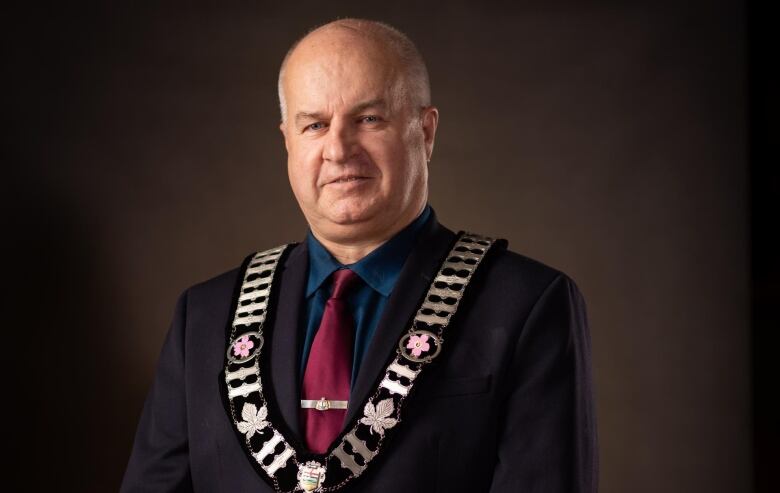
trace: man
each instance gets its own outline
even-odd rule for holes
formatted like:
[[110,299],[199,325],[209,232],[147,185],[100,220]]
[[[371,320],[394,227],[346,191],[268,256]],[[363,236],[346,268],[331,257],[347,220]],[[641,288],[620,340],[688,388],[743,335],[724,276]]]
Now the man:
[[279,93],[290,184],[311,231],[303,243],[250,256],[240,268],[188,289],[180,298],[143,414],[121,491],[264,492],[277,491],[458,492],[596,492],[597,456],[588,331],[583,300],[574,283],[560,272],[505,249],[506,243],[474,235],[458,235],[439,224],[427,201],[427,164],[432,154],[439,115],[431,100],[426,67],[407,37],[382,23],[344,18],[312,31],[291,48],[280,70]]

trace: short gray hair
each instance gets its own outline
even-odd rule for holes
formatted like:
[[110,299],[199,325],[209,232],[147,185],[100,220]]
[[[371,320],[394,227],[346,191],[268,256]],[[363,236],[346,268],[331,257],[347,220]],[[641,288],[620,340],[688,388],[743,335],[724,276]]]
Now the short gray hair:
[[389,48],[398,59],[405,75],[407,97],[412,99],[413,103],[422,107],[430,105],[430,84],[427,67],[419,51],[409,37],[397,29],[383,22],[353,18],[343,18],[315,27],[294,42],[286,54],[280,68],[278,80],[278,94],[282,123],[286,118],[286,104],[283,86],[283,79],[288,61],[297,46],[307,37],[314,32],[326,28],[338,27],[350,30],[369,38]]

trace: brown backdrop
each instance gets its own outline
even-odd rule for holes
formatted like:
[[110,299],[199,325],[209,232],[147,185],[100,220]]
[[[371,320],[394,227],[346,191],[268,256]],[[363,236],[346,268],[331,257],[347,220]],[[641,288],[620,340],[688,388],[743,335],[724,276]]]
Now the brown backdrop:
[[34,418],[34,426],[13,426],[21,484],[42,480],[63,490],[103,492],[117,489],[129,453],[135,426],[177,294],[190,285],[237,266],[246,253],[303,237],[306,228],[286,181],[284,146],[277,128],[276,73],[287,46],[310,26],[341,16],[360,16],[387,21],[411,35],[427,60],[441,123],[431,168],[431,201],[446,226],[508,238],[511,248],[566,271],[577,281],[587,299],[592,333],[600,435],[602,492],[733,492],[751,489],[749,309],[744,11],[736,0],[678,5],[647,1],[594,4],[535,2],[388,2],[381,8],[355,1],[338,8],[327,2],[269,2],[231,1],[198,8],[191,5],[59,6],[10,15],[4,41],[11,50],[12,160],[4,198],[14,230],[8,260],[14,277],[9,308],[18,315],[7,350],[19,358],[8,368],[21,385],[10,408]]

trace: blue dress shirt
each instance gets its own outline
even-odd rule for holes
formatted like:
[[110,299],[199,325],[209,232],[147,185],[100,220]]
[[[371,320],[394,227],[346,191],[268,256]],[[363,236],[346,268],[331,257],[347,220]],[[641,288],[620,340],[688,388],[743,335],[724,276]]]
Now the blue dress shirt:
[[309,230],[307,241],[309,256],[309,267],[306,291],[306,304],[304,344],[301,357],[300,376],[302,381],[311,346],[319,326],[326,302],[330,295],[331,285],[330,274],[341,268],[350,268],[363,280],[349,295],[348,300],[355,324],[351,385],[354,385],[362,359],[369,345],[386,304],[408,255],[413,248],[418,235],[430,216],[430,206],[426,205],[418,217],[411,223],[379,247],[357,262],[347,265],[342,264],[332,256]]

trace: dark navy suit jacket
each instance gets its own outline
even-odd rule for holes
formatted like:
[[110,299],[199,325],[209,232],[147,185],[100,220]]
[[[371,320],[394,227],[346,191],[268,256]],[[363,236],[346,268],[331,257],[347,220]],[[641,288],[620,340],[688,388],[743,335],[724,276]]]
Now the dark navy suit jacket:
[[[592,382],[590,341],[583,299],[574,282],[562,273],[511,251],[500,249],[484,259],[448,329],[448,342],[442,353],[420,378],[404,409],[401,422],[377,458],[348,490],[363,492],[455,492],[594,493],[598,486],[598,458]],[[168,492],[264,493],[274,490],[261,479],[241,445],[223,403],[219,378],[223,369],[228,319],[239,272],[238,268],[189,289],[182,294],[160,356],[155,379],[143,409],[121,492]],[[408,257],[365,356],[350,399],[349,422],[376,385],[456,235],[434,219],[421,232],[416,246]],[[277,406],[268,412],[300,440],[298,417],[299,395],[300,316],[307,276],[308,255],[305,241],[294,248],[280,267],[277,307],[270,319],[270,385]]]

